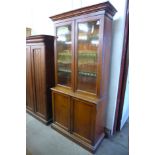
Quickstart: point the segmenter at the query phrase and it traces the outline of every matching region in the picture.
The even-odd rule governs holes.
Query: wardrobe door
[[[54,117],[53,119],[55,124],[59,126],[65,130],[69,131],[70,129],[70,107],[71,103],[70,100],[70,96],[68,96],[68,95],[56,92],[53,92],[53,109]]]
[[[32,55],[30,46],[26,46],[26,106],[28,110],[34,111],[34,86],[33,81],[32,66],[32,59],[31,55]]]
[[[80,99],[73,98],[73,110],[72,127],[72,131],[74,135],[80,138],[89,143],[93,143],[94,124],[95,120],[95,105],[89,102],[85,101],[84,101]]]
[[[37,114],[38,115],[44,118],[45,118],[46,108],[46,96],[45,79],[45,61],[44,46],[40,45],[36,46],[32,46],[33,56],[33,66],[34,74],[35,90],[35,98],[36,96],[35,104],[36,102],[35,107],[35,111]]]

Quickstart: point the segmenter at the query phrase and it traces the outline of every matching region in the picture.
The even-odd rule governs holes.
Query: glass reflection
[[[65,85],[65,86],[69,86],[70,88],[71,84],[71,25],[66,25],[68,26],[57,27],[57,58],[58,72],[57,70],[58,74],[58,84]]]
[[[77,82],[78,86],[77,85],[78,89],[86,91],[93,93],[96,93],[96,83],[97,65],[97,55],[99,40],[99,20],[95,21],[92,21],[78,24],[78,78]]]
[[[87,32],[88,32],[89,28],[88,30],[88,26],[87,23],[80,23],[78,26],[80,31]]]

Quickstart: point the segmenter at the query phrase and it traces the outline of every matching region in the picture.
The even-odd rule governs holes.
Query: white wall
[[[121,127],[119,128],[122,128],[129,117],[129,72],[128,74],[126,86],[125,95],[124,99],[124,103],[122,115],[121,123]]]
[[[112,130],[114,125],[115,114],[117,98],[118,89],[119,79],[120,69],[122,52],[123,44],[124,30],[125,22],[125,18],[126,2],[128,1],[124,0],[111,0],[111,2],[115,7],[118,11],[118,12],[114,18],[113,25],[113,37],[112,42],[111,61],[111,66],[110,77],[109,96],[109,100],[107,109],[107,113],[106,126],[107,128]]]
[[[32,28],[32,33],[33,35],[38,34],[43,34],[54,35],[54,30],[53,23],[49,18],[50,16],[82,7],[103,2],[105,1],[103,0],[52,0],[43,0],[45,1],[39,0],[27,0],[27,13],[26,26]],[[118,11],[115,16],[114,18],[113,25],[113,34],[111,60],[110,84],[109,89],[109,102],[107,108],[107,110],[106,127],[111,130],[113,129],[115,112],[118,87],[120,69],[123,40],[124,33],[125,17],[126,0],[110,0],[110,1]]]

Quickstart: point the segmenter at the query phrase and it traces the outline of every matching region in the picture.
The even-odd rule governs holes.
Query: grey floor
[[[27,113],[26,120],[26,145],[27,155],[91,155],[93,154],[89,152],[83,148],[60,134],[51,128],[50,125],[48,126],[45,125],[28,114]],[[129,136],[128,131],[129,126],[127,122],[123,128],[122,131],[116,134],[112,137],[107,139],[107,138],[104,139],[95,154],[96,155],[127,155],[129,154],[128,147],[128,140]]]

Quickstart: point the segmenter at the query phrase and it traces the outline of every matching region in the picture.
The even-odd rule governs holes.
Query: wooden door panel
[[[72,131],[73,129],[73,134],[74,134],[83,138],[86,139],[91,142],[93,138],[92,136],[93,136],[94,117],[94,109],[95,111],[94,105],[93,105],[90,103],[77,99],[73,99],[73,127]]]
[[[32,63],[31,59],[32,59],[31,55],[31,51],[30,46],[26,46],[26,105],[27,109],[32,110],[30,111],[34,111],[34,93],[33,95],[34,91],[33,79],[32,70],[32,65],[31,61]]]
[[[34,75],[35,89],[36,105],[35,109],[37,114],[43,117],[44,117],[45,113],[46,101],[46,96],[45,79],[45,68],[44,64],[45,66],[44,60],[45,62],[44,57],[44,50],[43,46],[35,46],[37,47],[33,47],[33,61]]]
[[[55,93],[53,93],[54,99],[54,122],[58,125],[59,125],[66,130],[70,130],[70,97],[66,95],[58,93],[53,92]]]

